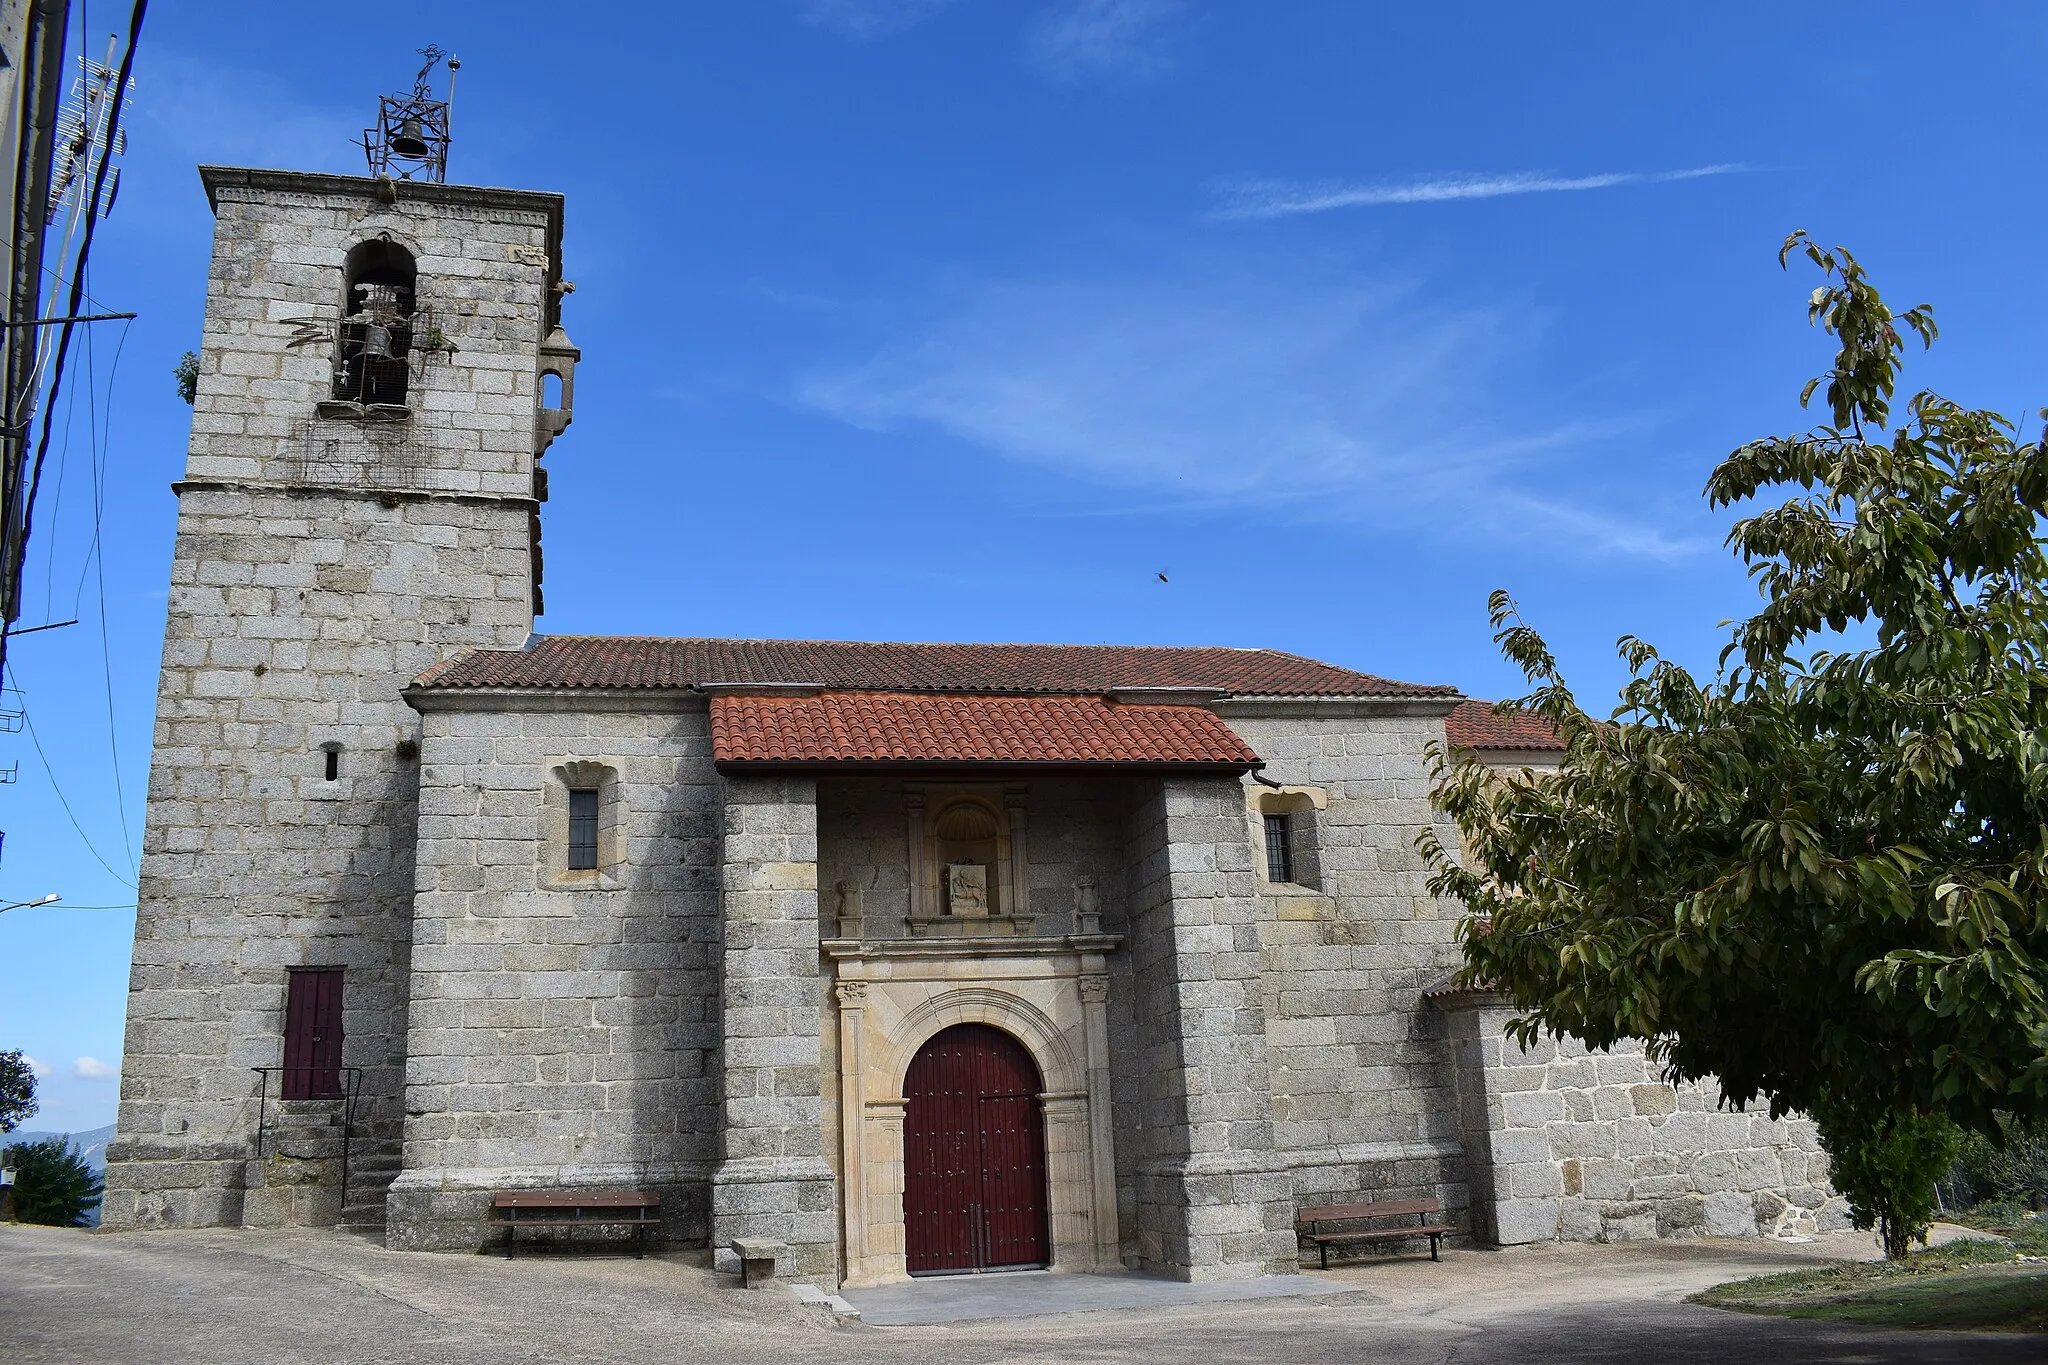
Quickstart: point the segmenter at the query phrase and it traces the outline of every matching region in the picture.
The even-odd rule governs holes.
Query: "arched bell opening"
[[[905,1074],[903,1209],[905,1268],[912,1276],[1042,1267],[1052,1259],[1042,1075],[1032,1055],[1017,1038],[991,1025],[969,1023],[945,1028],[921,1046]]]
[[[345,258],[342,314],[334,384],[334,399],[365,406],[405,407],[408,398],[418,272],[412,253],[385,237],[358,243]]]

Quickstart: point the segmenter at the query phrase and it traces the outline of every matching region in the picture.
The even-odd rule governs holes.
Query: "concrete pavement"
[[[978,1365],[1030,1361],[1239,1361],[1400,1365],[1526,1365],[1532,1361],[1645,1362],[1813,1361],[2038,1362],[2048,1353],[2043,1337],[1897,1333],[1729,1313],[1682,1303],[1683,1295],[1729,1278],[1781,1269],[1840,1248],[1709,1241],[1447,1252],[1441,1264],[1410,1257],[1331,1272],[1327,1280],[1347,1293],[898,1327],[844,1324],[780,1291],[748,1292],[709,1269],[701,1252],[639,1260],[608,1257],[495,1257],[398,1253],[337,1233],[205,1231],[101,1234],[0,1224],[0,1359],[12,1365],[81,1362],[104,1365],[506,1365],[715,1362],[719,1365],[788,1365],[799,1359]],[[993,1276],[976,1293],[1001,1290]]]

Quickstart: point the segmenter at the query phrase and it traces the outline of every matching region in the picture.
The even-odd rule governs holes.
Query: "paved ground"
[[[347,1235],[313,1232],[179,1232],[102,1234],[0,1225],[0,1362],[162,1365],[610,1365],[619,1362],[793,1365],[811,1359],[959,1364],[1126,1361],[1285,1362],[1289,1365],[1527,1365],[1528,1361],[1669,1362],[1817,1361],[2040,1362],[2048,1353],[2043,1337],[1897,1333],[1735,1314],[1683,1304],[1683,1295],[1727,1278],[1796,1266],[1801,1258],[1853,1249],[1837,1240],[1791,1248],[1750,1241],[1549,1247],[1503,1252],[1447,1251],[1440,1265],[1417,1257],[1331,1272],[1330,1282],[1350,1292],[1183,1307],[1134,1309],[915,1327],[845,1326],[779,1292],[742,1292],[696,1257],[517,1259],[391,1253]]]
[[[1022,1271],[980,1275],[934,1276],[877,1288],[844,1290],[844,1297],[859,1309],[863,1323],[876,1326],[927,1325],[993,1319],[1137,1309],[1159,1309],[1213,1305],[1253,1300],[1355,1292],[1350,1286],[1323,1276],[1299,1275],[1201,1283],[1184,1283],[1136,1273],[1064,1274],[1045,1271]]]

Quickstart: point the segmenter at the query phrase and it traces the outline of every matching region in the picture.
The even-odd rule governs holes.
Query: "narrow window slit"
[[[1292,883],[1294,879],[1290,842],[1289,817],[1285,814],[1267,813],[1264,819],[1268,882],[1279,884]]]
[[[338,780],[338,768],[339,746],[332,745],[325,747],[324,760],[324,777],[326,781],[331,782]]]
[[[592,870],[598,868],[598,791],[594,789],[571,789],[569,793],[569,838],[567,867],[571,870]]]

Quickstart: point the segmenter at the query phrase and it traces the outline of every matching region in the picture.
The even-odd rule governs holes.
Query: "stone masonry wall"
[[[369,179],[230,171],[213,173],[216,229],[186,478],[190,480],[263,480],[407,488],[512,498],[531,496],[535,423],[539,400],[538,355],[556,263],[548,260],[550,208],[559,215],[559,196],[445,187],[408,187],[392,205],[378,202]],[[325,442],[385,434],[356,422],[320,419],[314,405],[332,396],[332,344],[288,345],[306,325],[331,330],[343,307],[343,267],[350,248],[381,236],[410,251],[417,267],[416,304],[459,348],[415,365],[408,398],[415,417],[395,426],[413,438],[417,468],[364,470],[358,480]]]
[[[737,1238],[777,1241],[791,1249],[786,1272],[827,1287],[837,1286],[840,1271],[838,1198],[833,1169],[825,1159],[820,1053],[825,1002],[820,953],[816,782],[807,777],[746,776],[726,778],[721,855],[723,922],[723,1160],[712,1180],[712,1241],[720,1264],[738,1268],[729,1246]]]
[[[1446,1003],[1459,1061],[1459,1088],[1473,1149],[1480,1235],[1505,1245],[1557,1239],[1607,1241],[1688,1235],[1741,1236],[1834,1230],[1848,1225],[1845,1202],[1831,1189],[1813,1123],[1800,1117],[1773,1121],[1764,1113],[1720,1111],[1712,1085],[1664,1085],[1638,1043],[1593,1053],[1575,1039],[1538,1041],[1525,1050],[1502,1037],[1503,1026],[1515,1013],[1485,996],[1450,996]]]
[[[1130,1000],[1132,1031],[1112,1053],[1117,1145],[1135,1152],[1135,1215],[1125,1229],[1126,1257],[1146,1269],[1190,1280],[1234,1278],[1291,1269],[1294,1262],[1293,1201],[1287,1161],[1276,1157],[1260,979],[1258,906],[1242,790],[1233,778],[1173,777],[1139,784],[1126,823],[1129,888],[1125,921],[1104,920],[1106,930],[1126,933],[1127,976],[1112,985]]]
[[[339,1191],[320,1184],[329,1172],[253,1162],[259,1066],[278,1066],[288,966],[344,967],[345,1064],[364,1067],[354,1186],[373,1200],[394,1167],[400,1116],[412,886],[416,721],[398,693],[416,673],[468,646],[517,647],[531,630],[531,472],[537,355],[551,269],[544,252],[558,198],[445,188],[380,206],[365,179],[214,172],[217,219],[187,473],[180,496],[145,831],[118,1135],[109,1153],[108,1226],[335,1220]],[[422,429],[403,470],[354,465],[351,481],[308,480],[315,403],[329,394],[328,346],[289,347],[300,318],[336,316],[347,250],[382,231],[416,251],[421,291],[461,350],[427,364],[413,386]],[[325,780],[326,746],[338,747],[336,780]]]
[[[226,489],[188,491],[181,502],[149,791],[117,1143],[110,1157],[107,1223],[191,1225],[276,1221],[287,1214],[261,1197],[242,1199],[258,1112],[255,1067],[279,1065],[287,967],[344,967],[344,1062],[364,1068],[358,1172],[399,1136],[417,764],[399,751],[417,732],[398,689],[457,642],[504,646],[527,632],[524,522],[489,508],[431,500],[388,507],[374,501]],[[301,1211],[317,1221],[335,1222],[339,1204]],[[339,746],[336,780],[325,780],[327,744]]]
[[[662,1194],[668,1239],[701,1245],[709,1234],[708,1182],[718,1157],[719,830],[722,810],[703,703],[648,701],[605,710],[602,697],[493,703],[425,694],[404,1168],[390,1195],[388,1245],[405,1249],[474,1249],[489,1237],[489,1192],[509,1188],[652,1188]],[[600,867],[590,874],[566,871],[566,792],[569,781],[601,791]]]
[[[1442,1019],[1423,1006],[1422,993],[1453,971],[1461,959],[1452,935],[1460,910],[1431,898],[1414,835],[1432,821],[1424,746],[1443,732],[1434,707],[1240,703],[1219,708],[1266,762],[1264,777],[1287,786],[1319,789],[1327,805],[1312,813],[1314,887],[1267,884],[1263,854],[1257,858],[1263,913],[1260,930],[1275,1147],[1293,1167],[1296,1200],[1307,1204],[1435,1195],[1459,1225],[1468,1223],[1464,1153]]]
[[[1034,935],[1060,935],[1074,932],[1078,879],[1092,876],[1103,906],[1123,893],[1122,787],[1114,781],[1039,778],[1022,785],[1028,821],[1026,856],[1030,911],[1035,915]],[[830,778],[819,783],[819,893],[828,936],[839,909],[837,887],[848,880],[860,888],[869,937],[902,937],[908,906],[908,868],[903,778]]]

